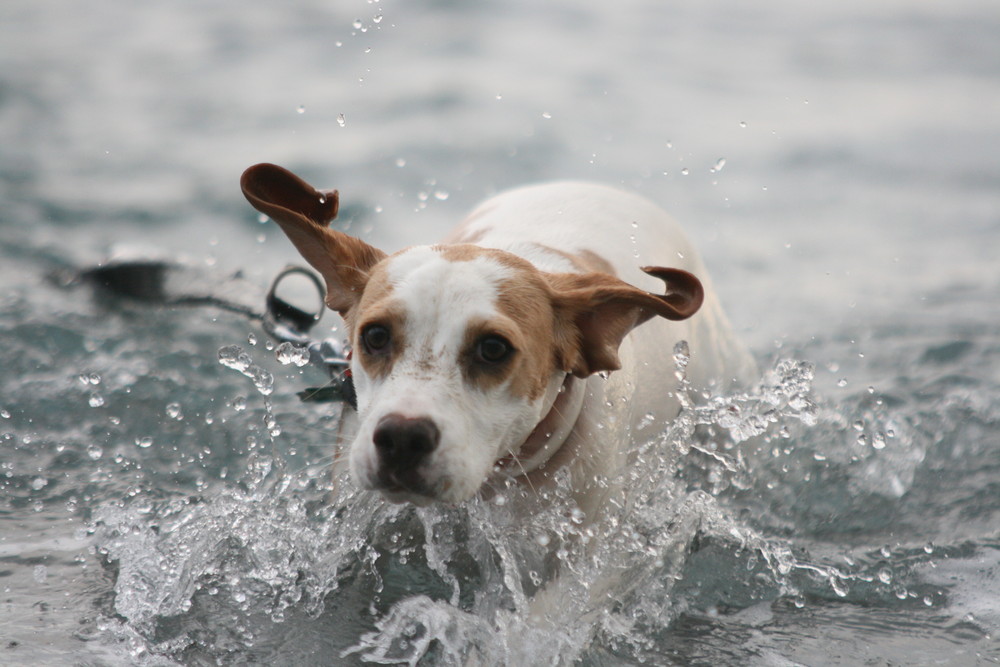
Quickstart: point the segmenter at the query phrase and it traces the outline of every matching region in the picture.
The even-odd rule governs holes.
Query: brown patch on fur
[[[346,318],[359,301],[371,269],[387,256],[384,252],[342,232],[330,229],[329,225],[338,212],[339,202],[338,192],[317,190],[294,174],[276,165],[264,163],[248,168],[241,177],[241,188],[248,201],[258,210],[269,216],[278,224],[300,253],[325,279],[327,291],[326,304]]]
[[[492,231],[492,227],[483,227],[476,230],[457,230],[448,236],[443,242],[447,244],[475,244],[482,240],[488,233]]]
[[[462,349],[463,373],[470,384],[484,391],[498,386],[511,376],[511,393],[532,400],[538,399],[544,391],[556,364],[552,343],[554,320],[551,302],[551,292],[543,275],[532,263],[506,251],[467,244],[434,246],[444,259],[454,262],[472,261],[481,257],[486,257],[512,270],[514,276],[498,285],[496,306],[500,316],[489,320],[471,323],[467,329]],[[509,363],[491,367],[475,363],[476,345],[481,338],[491,334],[501,335],[513,345],[515,352]]]
[[[616,277],[616,271],[610,262],[595,252],[586,249],[579,251],[579,256],[582,262],[589,271],[594,271],[608,274]]]
[[[544,251],[558,256],[568,261],[578,271],[582,273],[591,272],[599,272],[614,276],[616,275],[614,268],[608,261],[596,253],[592,251],[584,249],[575,254],[565,251],[544,244],[536,243],[534,245]]]
[[[516,344],[518,351],[518,370],[512,379],[511,390],[515,395],[523,396],[533,401],[541,397],[547,386],[551,375],[556,369],[556,358],[554,345],[555,321],[550,290],[540,272],[532,266],[529,270],[518,271],[515,277],[505,282],[501,287],[497,302],[497,309],[512,322],[520,334],[521,340]]]
[[[487,206],[481,207],[468,216],[460,223],[443,239],[442,243],[447,244],[476,243],[493,229],[490,227],[484,227],[475,231],[469,229],[473,223],[493,211],[497,205]]]
[[[393,298],[392,287],[384,270],[374,270],[364,291],[358,308],[351,311],[345,319],[355,356],[361,363],[367,373],[374,378],[385,378],[403,353],[406,345],[405,331],[406,317],[406,309],[397,299]],[[374,323],[384,326],[389,330],[391,338],[390,349],[385,353],[367,354],[360,337],[363,330]]]
[[[620,369],[618,349],[623,339],[633,328],[655,316],[673,320],[683,320],[693,315],[701,305],[704,293],[701,284],[696,277],[685,271],[658,267],[642,267],[645,272],[663,280],[667,285],[667,295],[651,294],[604,273],[572,274],[547,274],[548,279],[553,289],[553,307],[556,314],[556,341],[564,369],[580,378],[596,372]]]
[[[459,361],[465,381],[479,391],[487,392],[500,386],[514,373],[521,369],[523,361],[521,348],[524,337],[507,318],[498,317],[485,320],[471,322],[467,327],[462,344]],[[495,365],[485,364],[477,359],[477,347],[480,340],[491,335],[500,336],[508,340],[515,350],[512,356],[504,362]]]

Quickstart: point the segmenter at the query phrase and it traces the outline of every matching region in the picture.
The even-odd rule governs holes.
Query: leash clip
[[[327,368],[331,382],[321,387],[308,388],[296,394],[305,402],[345,402],[356,410],[356,396],[350,368],[350,349],[331,338],[316,341],[308,333],[321,319],[325,305],[325,285],[312,271],[300,266],[287,266],[273,280],[265,300],[265,313],[261,323],[264,329],[273,339],[308,348],[310,363]],[[305,276],[313,285],[319,298],[318,306],[313,310],[308,310],[293,304],[278,294],[278,287],[288,278],[295,275]]]

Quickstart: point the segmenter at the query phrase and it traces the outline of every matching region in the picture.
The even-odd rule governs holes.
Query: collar
[[[585,381],[567,374],[561,384],[555,386],[554,396],[550,397],[548,410],[518,450],[498,459],[497,464],[501,470],[516,477],[525,475],[541,467],[564,444],[575,425],[582,406],[585,393]]]

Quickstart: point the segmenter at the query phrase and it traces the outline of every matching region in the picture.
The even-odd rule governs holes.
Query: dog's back
[[[696,387],[724,389],[735,384],[750,383],[756,376],[756,365],[744,346],[736,339],[701,260],[679,224],[661,208],[644,197],[602,185],[582,182],[557,182],[518,188],[500,194],[479,205],[446,241],[467,242],[486,247],[502,249],[525,258],[543,271],[562,272],[604,271],[642,289],[657,291],[660,282],[640,269],[650,264],[676,267],[697,275],[705,287],[705,300],[697,315],[682,321],[654,320],[632,331],[621,348],[623,371],[634,373],[639,394],[662,394],[656,400],[658,407],[674,383],[672,351],[675,341],[686,340],[692,355],[687,376]]]

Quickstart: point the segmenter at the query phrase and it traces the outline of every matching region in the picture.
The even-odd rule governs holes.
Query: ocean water
[[[1000,7],[986,0],[811,3],[508,1],[153,3],[6,0],[0,7],[0,538],[0,665],[380,664],[531,665],[989,665],[1000,661],[1000,114]],[[700,248],[732,321],[760,361],[760,379],[744,393],[707,398],[681,384],[695,403],[675,423],[648,425],[634,438],[643,473],[630,479],[628,506],[600,531],[581,523],[556,489],[549,511],[518,520],[519,491],[449,509],[392,507],[330,475],[340,408],[300,402],[295,392],[323,382],[322,371],[281,362],[258,324],[209,308],[153,307],[103,298],[67,277],[119,255],[179,260],[217,290],[239,271],[246,299],[260,299],[271,276],[298,257],[273,225],[261,223],[237,190],[241,170],[258,161],[277,162],[342,195],[341,227],[387,250],[437,239],[477,201],[508,186],[549,179],[583,178],[623,187],[656,200],[683,222]],[[246,353],[243,364],[219,364],[219,349]]]

